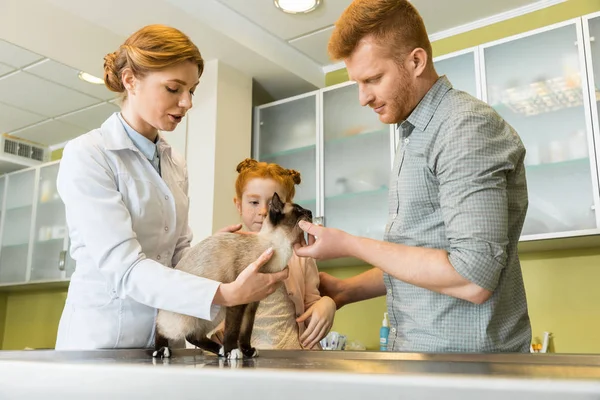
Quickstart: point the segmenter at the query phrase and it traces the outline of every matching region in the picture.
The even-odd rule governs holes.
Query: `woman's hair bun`
[[[104,58],[104,78],[105,86],[111,91],[119,93],[123,93],[125,90],[120,74],[120,68],[116,65],[117,63],[116,61],[118,56],[117,52],[107,54]]]

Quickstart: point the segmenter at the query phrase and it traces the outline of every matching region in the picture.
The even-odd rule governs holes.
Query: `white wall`
[[[204,72],[194,98],[194,106],[188,113],[186,152],[190,184],[189,190],[190,202],[190,225],[194,233],[193,245],[222,227],[240,222],[233,203],[234,184],[237,173],[235,169],[238,163],[251,154],[252,79],[239,71],[217,60],[213,60],[206,63]]]

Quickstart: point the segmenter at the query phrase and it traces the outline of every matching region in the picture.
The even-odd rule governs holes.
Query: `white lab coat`
[[[70,141],[64,150],[57,181],[58,191],[66,207],[66,215],[71,243],[70,251],[76,265],[58,330],[56,349],[148,348],[153,346],[156,311],[160,308],[205,319],[213,319],[219,310],[212,302],[219,283],[172,269],[189,248],[192,236],[188,223],[188,180],[185,162],[161,137],[157,144],[161,165],[162,178],[129,138],[115,112],[101,127]]]

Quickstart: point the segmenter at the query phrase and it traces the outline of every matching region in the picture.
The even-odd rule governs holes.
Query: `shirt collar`
[[[144,156],[149,160],[153,160],[155,157],[157,152],[157,148],[156,143],[153,142],[133,129],[122,117],[121,113],[117,113],[118,117],[122,124],[127,134],[133,143]]]
[[[435,112],[441,101],[447,92],[453,88],[446,76],[441,76],[434,84],[418,104],[409,116],[406,121],[421,131],[425,131]],[[399,127],[402,124],[398,124]]]

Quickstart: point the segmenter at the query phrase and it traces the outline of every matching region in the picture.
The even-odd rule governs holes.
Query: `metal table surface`
[[[375,395],[388,395],[394,398],[459,399],[503,399],[509,396],[513,399],[600,399],[600,356],[589,355],[535,354],[431,354],[331,351],[261,351],[258,359],[227,361],[197,350],[174,350],[172,359],[155,360],[148,350],[63,351],[0,351],[0,399],[57,398],[63,399],[144,398],[203,398],[209,394],[218,394],[218,398],[254,398],[262,400],[288,398],[361,399]]]

